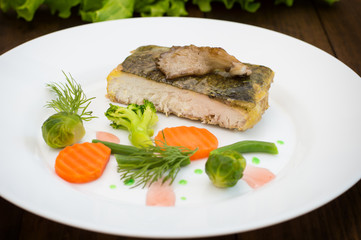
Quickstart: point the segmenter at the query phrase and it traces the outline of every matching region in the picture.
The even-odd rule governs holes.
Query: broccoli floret
[[[154,135],[154,127],[158,121],[158,117],[156,114],[156,110],[152,102],[145,100],[143,105],[134,104],[130,104],[126,107],[123,107],[111,104],[107,111],[106,110],[105,115],[111,122],[112,120],[111,126],[116,129],[124,129],[129,131],[129,139],[132,144],[137,147],[143,147],[148,145],[152,145],[153,143],[150,137]]]

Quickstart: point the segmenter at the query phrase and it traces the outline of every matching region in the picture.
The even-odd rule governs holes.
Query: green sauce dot
[[[260,163],[260,159],[256,157],[253,157],[252,159],[252,163],[255,164],[259,164]]]
[[[111,190],[112,189],[115,189],[116,187],[116,185],[113,185],[113,184],[109,186]]]
[[[183,196],[179,198],[182,200],[186,200],[187,198]]]
[[[284,141],[280,140],[278,140],[277,143],[281,145],[285,144],[284,143]]]
[[[178,182],[180,185],[186,185],[187,183],[187,181],[183,179]]]
[[[196,174],[202,174],[203,172],[203,170],[199,169],[195,169],[194,172]]]
[[[133,181],[135,180],[131,178],[129,179],[124,180],[124,182],[123,183],[128,186],[129,186],[133,185],[135,181]]]

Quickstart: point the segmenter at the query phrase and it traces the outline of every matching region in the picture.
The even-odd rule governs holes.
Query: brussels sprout
[[[246,161],[244,157],[239,153],[235,151],[231,150],[227,150],[220,153],[216,153],[210,154],[206,163],[205,169],[206,173],[212,182],[216,187],[223,188],[231,187],[235,185],[243,176],[243,172],[246,166]]]
[[[44,141],[51,147],[58,148],[69,146],[81,140],[85,134],[85,130],[83,125],[83,121],[89,121],[94,118],[91,111],[85,111],[93,98],[87,98],[84,93],[80,85],[70,75],[70,79],[63,71],[67,81],[66,83],[57,83],[47,84],[51,91],[56,94],[57,98],[47,102],[46,107],[54,109],[57,113],[49,117],[42,125],[42,133]]]
[[[72,144],[77,142],[81,140],[85,134],[85,131],[81,117],[77,114],[64,112],[60,112],[55,114],[51,116],[43,123],[42,128],[42,134],[45,141],[50,147],[57,148],[61,148]]]

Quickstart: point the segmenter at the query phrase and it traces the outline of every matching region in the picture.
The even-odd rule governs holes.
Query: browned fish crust
[[[140,102],[143,97],[153,98],[148,100],[153,101],[158,111],[168,114],[172,113],[178,116],[201,121],[206,123],[218,125],[222,127],[241,130],[245,130],[252,127],[260,120],[263,113],[268,107],[268,91],[273,80],[274,72],[268,67],[250,64],[246,65],[251,69],[252,73],[250,76],[230,76],[229,74],[222,72],[209,73],[202,76],[188,76],[171,79],[167,79],[162,71],[158,69],[156,62],[161,54],[168,51],[170,48],[150,45],[137,48],[132,54],[125,59],[124,62],[111,72],[108,77],[108,96],[113,101],[127,104],[134,101]],[[150,87],[145,86],[148,83],[155,87],[151,90],[162,95],[162,91],[158,92],[157,88],[164,88],[166,85],[169,90],[177,93],[171,95],[180,101],[186,101],[180,96],[175,96],[178,94],[187,94],[192,91],[194,96],[204,99],[209,98],[209,104],[222,104],[225,112],[230,111],[230,115],[242,118],[238,120],[231,119],[222,120],[222,111],[207,113],[203,112],[199,114],[193,109],[189,112],[185,111],[174,106],[169,106],[163,100],[155,98],[152,94],[147,92]],[[133,91],[127,84],[137,84],[138,89],[144,85],[144,96],[139,96],[140,92]],[[183,102],[183,108],[189,107]],[[170,102],[171,94],[167,98]],[[146,81],[141,84],[137,81]]]
[[[159,56],[157,63],[158,68],[164,73],[167,79],[172,79],[187,76],[202,76],[217,71],[223,71],[232,76],[237,76],[250,75],[251,71],[248,66],[242,63],[233,56],[228,54],[224,49],[217,47],[199,47],[192,45],[187,46],[174,46]]]

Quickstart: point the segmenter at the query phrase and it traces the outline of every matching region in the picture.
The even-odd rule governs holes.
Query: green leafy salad
[[[62,18],[66,18],[70,17],[72,8],[76,8],[80,15],[83,21],[94,22],[134,17],[135,16],[148,17],[165,16],[184,16],[188,15],[186,8],[186,4],[189,0],[68,0],[64,1],[56,0],[0,0],[0,7],[3,12],[11,10],[15,10],[19,18],[23,18],[27,21],[31,21],[39,7],[43,5],[47,6],[50,10],[52,14],[56,14]],[[198,6],[202,12],[208,12],[212,10],[211,4],[215,2],[222,2],[227,9],[240,6],[244,10],[250,12],[255,12],[261,7],[261,3],[256,0],[193,0],[188,3]],[[284,4],[288,6],[292,6],[295,0],[272,0],[276,4]],[[319,0],[331,4],[340,0]]]

